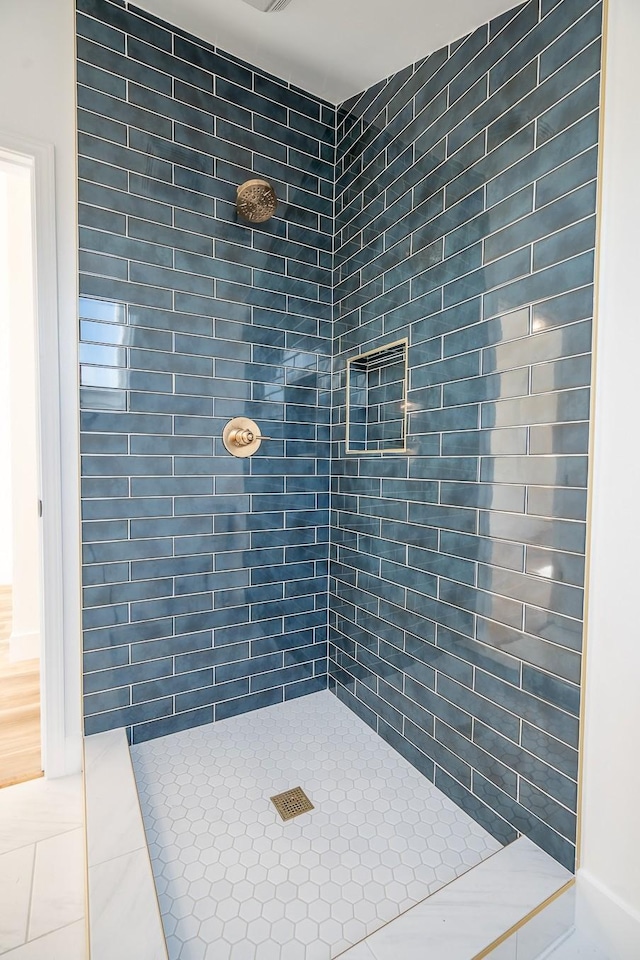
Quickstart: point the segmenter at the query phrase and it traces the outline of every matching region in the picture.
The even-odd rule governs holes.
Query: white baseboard
[[[9,658],[11,662],[38,659],[40,656],[40,633],[29,633],[27,634],[12,634],[9,641]]]
[[[588,936],[591,942],[599,947],[604,954],[616,960],[636,960],[640,955],[640,915],[637,911],[584,869],[578,871],[577,880],[576,928]]]

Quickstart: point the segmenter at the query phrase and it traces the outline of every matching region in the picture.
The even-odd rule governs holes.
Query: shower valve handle
[[[247,446],[254,442],[255,439],[264,440],[270,440],[273,439],[262,434],[257,436],[249,429],[240,430],[236,429],[231,431],[229,438],[230,443],[240,447]]]
[[[248,429],[241,430],[237,429],[232,431],[229,436],[229,441],[233,444],[241,447],[249,445],[254,441],[255,437],[254,433]]]
[[[237,457],[242,458],[252,456],[259,448],[262,440],[272,439],[262,435],[259,428],[255,422],[245,417],[238,417],[230,421],[226,426],[223,432],[223,441],[228,452]]]

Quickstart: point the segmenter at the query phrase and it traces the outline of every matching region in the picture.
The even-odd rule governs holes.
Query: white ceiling
[[[518,0],[295,0],[281,12],[264,14],[240,0],[136,0],[139,6],[222,49],[304,89],[337,104],[454,40],[517,4]]]

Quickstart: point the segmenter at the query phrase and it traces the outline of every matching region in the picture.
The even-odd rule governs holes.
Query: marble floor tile
[[[565,937],[574,926],[575,922],[576,898],[576,890],[575,885],[562,896],[556,899],[517,932],[517,960],[535,960],[551,947]]]
[[[0,792],[0,952],[3,960],[86,960],[83,916],[85,911],[85,862],[83,785],[81,775],[55,780],[40,779],[4,788]]]
[[[576,931],[553,950],[545,955],[545,960],[618,960],[617,956],[601,948],[601,946],[595,943],[581,932]]]
[[[28,845],[0,855],[0,955],[25,942],[27,938],[27,928],[35,853],[35,845]]]
[[[166,960],[166,952],[147,850],[139,850],[94,866],[89,870],[91,960]]]
[[[28,939],[33,940],[60,928],[82,919],[85,913],[85,847],[84,830],[79,828],[39,842],[36,846],[35,862],[28,932]]]
[[[0,854],[31,844],[66,831],[75,829],[84,825],[83,793],[82,776],[78,775],[55,780],[37,779],[0,790]]]
[[[85,777],[86,781],[88,861],[89,866],[132,852],[145,846],[144,832],[141,827],[141,817],[139,803],[124,729],[117,729],[85,738]]]
[[[397,960],[399,951],[404,960],[424,960],[424,943],[429,943],[429,960],[468,960],[486,948],[571,880],[571,874],[526,838],[522,837],[406,913],[393,923],[386,926],[369,937],[367,944],[376,960]]]
[[[490,953],[486,960],[517,960],[517,937],[514,935],[507,940]]]
[[[68,926],[25,944],[2,955],[2,960],[88,960],[88,953],[85,921],[79,921]]]

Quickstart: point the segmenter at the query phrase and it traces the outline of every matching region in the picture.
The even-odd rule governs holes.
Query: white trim
[[[576,927],[587,942],[600,950],[605,956],[622,960],[637,960],[640,943],[640,914],[634,907],[599,880],[587,869],[578,869],[577,880]]]
[[[629,919],[638,928],[638,937],[637,944],[640,944],[640,912],[634,909],[632,905],[595,877],[589,870],[583,868],[578,871],[578,876],[581,882],[589,884],[596,892],[609,901],[612,905]]]
[[[60,383],[59,360],[54,147],[49,144],[0,131],[0,159],[31,169],[34,251],[35,320],[36,326],[40,472],[39,480],[43,510],[41,530],[41,579],[42,589],[41,612],[42,635],[41,658],[41,714],[43,767],[48,778],[66,774],[64,653],[61,452]]]

